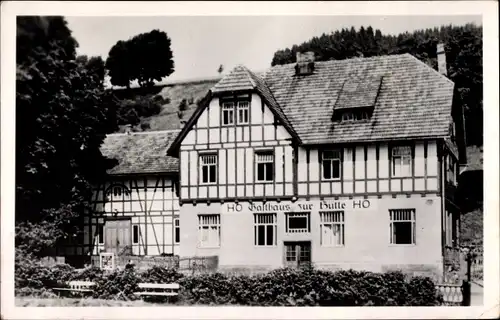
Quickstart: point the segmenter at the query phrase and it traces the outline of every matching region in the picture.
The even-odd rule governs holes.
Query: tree
[[[103,59],[99,56],[95,56],[90,58],[89,60],[86,55],[76,56],[76,61],[86,68],[85,69],[99,79],[99,81],[103,82],[104,81],[105,71],[105,65]]]
[[[94,56],[96,57],[91,57],[86,65],[87,70],[88,70],[97,76],[98,80],[102,82],[104,81],[105,73],[105,64],[101,56]]]
[[[124,86],[130,89],[130,82],[134,79],[133,72],[133,68],[134,68],[131,55],[130,53],[129,42],[122,41],[118,41],[111,49],[106,60],[105,67],[109,72],[110,80],[111,84],[117,86]]]
[[[77,234],[75,219],[79,219],[86,208],[91,198],[91,185],[93,181],[99,179],[114,162],[101,155],[100,146],[106,134],[116,130],[116,102],[111,94],[104,89],[95,69],[87,69],[89,61],[84,58],[76,59],[76,42],[62,17],[17,17],[17,65],[16,100],[16,246],[27,244],[36,253],[41,255],[61,237]]]
[[[113,85],[130,87],[130,82],[136,80],[141,87],[153,86],[155,80],[160,81],[174,72],[174,68],[173,55],[170,47],[172,42],[165,32],[157,30],[153,30],[150,32],[137,35],[126,41],[118,41],[110,50],[106,63],[106,68],[109,72],[111,82]]]
[[[224,66],[221,64],[218,69],[217,71],[219,74],[220,76],[224,70]]]
[[[456,91],[454,99],[457,104],[463,106],[465,111],[466,138],[467,144],[481,146],[483,142],[483,116],[482,63],[482,28],[473,24],[467,24],[463,26],[443,26],[439,28],[417,30],[412,33],[407,32],[394,36],[382,34],[380,30],[374,30],[369,25],[367,28],[361,27],[357,32],[354,27],[337,31],[329,35],[324,34],[319,37],[315,37],[299,45],[276,51],[271,62],[271,66],[296,62],[295,54],[299,51],[314,51],[318,60],[323,61],[333,59],[339,60],[359,56],[368,56],[409,53],[432,67],[437,68],[436,46],[439,41],[445,43],[445,49],[448,68],[448,76],[455,84]]]

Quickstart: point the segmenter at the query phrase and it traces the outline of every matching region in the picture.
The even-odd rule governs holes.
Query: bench
[[[180,288],[179,284],[175,283],[168,284],[146,283],[138,283],[138,287],[142,291],[133,293],[136,295],[143,296],[177,296],[179,288]]]
[[[64,288],[53,288],[54,291],[74,293],[87,294],[93,293],[93,288],[95,285],[95,283],[90,281],[68,281],[70,282],[66,282],[66,287]]]

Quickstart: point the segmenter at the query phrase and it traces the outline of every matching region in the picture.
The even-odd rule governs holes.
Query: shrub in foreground
[[[350,270],[333,272],[311,269],[311,268],[299,270],[285,268],[272,271],[263,275],[247,276],[227,276],[219,273],[186,277],[181,280],[181,299],[186,303],[219,305],[228,304],[274,306],[423,306],[439,305],[440,301],[433,283],[429,278],[415,277],[409,280],[401,272],[376,273]]]
[[[41,266],[34,262],[26,262],[16,271],[16,295],[38,295],[45,290],[61,285],[64,280],[84,280],[97,282],[93,298],[106,299],[135,300],[139,298],[134,294],[138,289],[139,282],[159,283],[180,283],[178,300],[184,304],[270,306],[432,306],[442,304],[442,299],[436,291],[434,283],[430,278],[422,277],[408,278],[400,272],[375,273],[362,271],[344,270],[334,272],[310,268],[298,269],[283,268],[274,270],[267,273],[249,276],[245,275],[227,275],[219,273],[192,275],[185,276],[174,269],[155,266],[142,272],[133,269],[117,270],[108,274],[95,267],[78,270],[66,265],[57,265],[50,268]],[[171,302],[175,300],[164,298],[145,298],[149,300],[159,302]]]

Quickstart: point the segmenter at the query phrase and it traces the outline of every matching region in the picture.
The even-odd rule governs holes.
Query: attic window
[[[343,112],[341,117],[341,121],[344,122],[356,121],[367,120],[370,118],[369,113],[366,111],[345,111],[347,112]]]
[[[234,124],[234,103],[230,102],[227,102],[222,104],[222,124],[225,125],[230,125]]]
[[[228,126],[232,125],[236,122],[238,124],[249,124],[249,113],[250,101],[246,100],[239,101],[239,99],[235,101],[227,102],[222,103],[222,126]]]

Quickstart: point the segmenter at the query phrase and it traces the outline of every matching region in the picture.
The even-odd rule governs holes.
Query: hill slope
[[[161,96],[165,102],[161,105],[161,109],[158,114],[147,117],[141,118],[141,123],[133,128],[134,131],[156,131],[180,129],[183,125],[180,121],[187,121],[196,108],[197,102],[203,98],[207,93],[221,78],[212,78],[210,79],[205,79],[172,83],[169,84],[159,85],[147,90],[135,89],[128,91],[125,89],[115,89],[115,94],[119,99],[136,98],[140,96],[146,99],[152,99],[156,96]],[[179,116],[179,106],[184,98],[187,103],[187,109]],[[127,127],[121,126],[119,132],[124,132]],[[150,124],[148,126],[141,128],[141,124]]]

